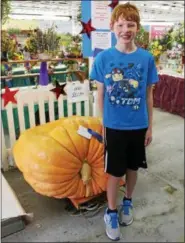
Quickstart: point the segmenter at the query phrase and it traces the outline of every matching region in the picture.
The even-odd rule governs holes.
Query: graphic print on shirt
[[[130,64],[123,68],[115,68],[117,67],[112,68],[111,72],[104,77],[108,80],[107,81],[106,90],[111,104],[121,106],[131,106],[134,110],[138,110],[140,106],[141,100],[141,96],[140,92],[142,84],[141,68],[141,64],[135,65],[131,63],[132,64]]]

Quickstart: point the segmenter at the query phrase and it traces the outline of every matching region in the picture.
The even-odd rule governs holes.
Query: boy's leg
[[[123,201],[121,207],[119,211],[119,221],[120,225],[125,226],[126,226],[130,225],[133,221],[133,215],[132,208],[133,210],[132,199],[132,195],[136,184],[137,178],[137,170],[135,170],[127,169],[126,174],[126,188],[125,195],[123,199]]]
[[[107,193],[108,207],[109,209],[114,210],[117,208],[117,195],[119,182],[121,178],[122,177],[117,177],[110,175],[108,176],[107,187]]]
[[[108,207],[104,215],[104,220],[106,229],[106,233],[108,237],[112,240],[119,240],[120,238],[120,231],[118,219],[118,214],[116,201],[117,197],[118,186],[120,179],[119,177],[114,177],[116,176],[109,175],[107,183],[107,193]]]
[[[133,192],[137,181],[137,171],[135,170],[127,169],[126,174],[126,186],[125,197],[129,199],[133,198],[132,197]]]
[[[132,196],[137,180],[137,172],[139,168],[140,167],[147,168],[145,150],[144,142],[145,140],[146,129],[142,129],[140,130],[130,131],[128,135],[129,135],[129,144],[127,152],[127,157],[128,165],[126,173],[126,189],[125,196],[123,199],[123,203],[121,208],[119,211],[119,221],[121,225],[125,226],[130,225],[133,221],[133,215],[132,208],[133,210],[132,200]]]
[[[126,170],[125,163],[123,163],[124,159],[124,144],[121,140],[122,136],[122,132],[115,130],[106,128],[105,131],[105,137],[104,135],[105,141],[106,152],[105,157],[105,172],[109,173],[107,184],[107,191],[108,207],[105,213],[104,218],[106,228],[106,232],[108,237],[113,240],[118,240],[120,237],[120,230],[118,220],[117,202],[116,204],[117,198],[118,186],[121,178],[125,173]]]

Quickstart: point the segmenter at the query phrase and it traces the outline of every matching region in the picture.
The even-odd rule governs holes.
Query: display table
[[[13,87],[19,87],[30,86],[35,85],[35,80],[34,82],[35,77],[14,77],[13,79],[12,77],[13,83]],[[17,67],[12,69],[12,75],[22,75],[26,73],[28,71],[24,68],[26,67]],[[51,76],[51,80],[56,79],[59,81],[63,81],[63,83],[66,79],[66,74],[52,74]],[[67,65],[61,64],[57,66],[56,66],[54,70],[55,71],[66,71],[67,67],[65,66]],[[30,73],[39,73],[40,71],[40,66],[34,66],[30,71]],[[4,82],[2,82],[1,87],[2,88],[4,88]],[[73,80],[75,77],[73,73],[73,75]]]
[[[185,113],[184,104],[184,82],[185,80],[182,75],[178,74],[175,77],[175,74],[170,75],[164,74],[159,74],[159,82],[155,85],[154,92],[154,107],[159,108],[160,108],[165,111],[184,117]]]

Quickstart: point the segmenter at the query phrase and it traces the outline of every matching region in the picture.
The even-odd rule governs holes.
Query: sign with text
[[[91,10],[92,26],[97,29],[108,29],[109,31],[110,27],[111,9],[108,5],[112,2],[110,1],[91,1]]]
[[[170,26],[164,25],[152,25],[151,28],[151,39],[159,39],[163,37],[167,32],[170,28]]]
[[[92,41],[92,50],[94,50],[96,48],[103,49],[107,49],[111,47],[111,32],[100,32],[100,31],[98,32],[94,31],[94,33],[93,31],[91,35]]]
[[[89,80],[84,80],[84,81],[82,84],[80,81],[68,82],[67,85],[66,89],[67,93],[67,99],[69,103],[73,103],[83,101],[85,101],[89,99]]]

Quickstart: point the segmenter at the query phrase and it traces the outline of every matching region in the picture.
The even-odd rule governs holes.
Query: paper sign
[[[110,1],[91,1],[91,12],[92,26],[97,29],[110,29],[110,23],[111,13],[111,9],[108,5],[112,2]]]
[[[151,39],[159,39],[163,37],[170,28],[170,26],[162,25],[152,25],[151,28]]]
[[[87,128],[83,127],[84,126],[79,126],[79,128],[77,132],[78,134],[88,139],[91,139],[92,135],[88,132]]]
[[[67,99],[69,103],[74,103],[76,102],[85,101],[89,99],[89,81],[87,80],[85,80],[84,83],[80,83],[80,81],[76,81],[68,83],[66,88],[67,94]]]
[[[96,49],[94,48],[102,49],[106,49],[111,47],[111,32],[98,32],[94,31],[91,33],[92,45],[92,50]]]

